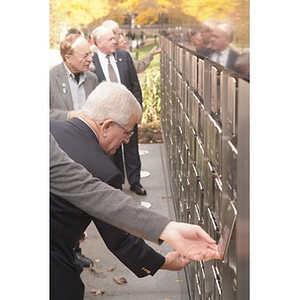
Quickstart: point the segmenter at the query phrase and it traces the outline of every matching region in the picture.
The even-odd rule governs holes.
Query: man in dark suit
[[[106,81],[114,81],[124,84],[132,93],[140,104],[142,106],[142,92],[134,65],[130,54],[126,51],[116,50],[117,43],[113,31],[105,26],[98,26],[92,33],[97,50],[93,57],[93,63],[95,67],[94,73],[97,75],[99,82]],[[138,128],[136,124],[134,128],[134,132],[128,144],[124,145],[124,155],[127,179],[130,185],[130,189],[140,195],[146,195],[146,190],[140,183],[141,162],[138,149]],[[125,178],[124,163],[123,164],[122,148],[119,148],[113,157],[115,163]]]
[[[82,114],[68,121],[51,120],[51,132],[61,148],[75,161],[81,164],[94,176],[114,187],[121,189],[122,185],[122,175],[110,158],[123,143],[128,143],[132,134],[134,127],[141,117],[142,112],[139,104],[133,95],[122,84],[103,82],[89,96],[82,110]],[[50,201],[51,219],[50,229],[51,247],[51,300],[83,300],[84,288],[79,275],[83,271],[74,264],[74,254],[73,249],[84,231],[91,221],[93,221],[109,249],[131,270],[139,277],[155,274],[158,269],[179,270],[189,263],[189,260],[181,256],[176,252],[171,252],[164,257],[155,251],[142,240],[93,217],[56,195],[51,193]]]

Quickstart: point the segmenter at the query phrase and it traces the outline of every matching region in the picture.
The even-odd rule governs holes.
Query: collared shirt
[[[102,51],[97,50],[97,54],[103,71],[105,77],[107,81],[110,81],[109,77],[108,68],[108,62],[106,56],[107,55],[101,52]],[[116,74],[118,82],[121,83],[120,77],[118,69],[116,62],[115,56],[112,53],[109,57],[111,64]]]
[[[229,47],[224,50],[219,52],[215,51],[212,55],[211,59],[214,61],[219,63],[220,65],[227,66],[227,62],[229,53]]]
[[[75,76],[68,68],[64,62],[64,64],[68,77],[72,97],[73,107],[74,110],[81,110],[84,105],[86,100],[86,96],[84,86],[83,84],[86,78],[86,76],[85,72],[81,73],[80,75],[78,85]]]
[[[95,135],[98,141],[98,136],[95,131],[82,117],[78,117],[78,119],[79,119],[83,122],[92,130]]]

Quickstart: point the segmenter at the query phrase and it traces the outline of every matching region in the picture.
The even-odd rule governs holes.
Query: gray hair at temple
[[[233,41],[234,34],[234,30],[232,26],[226,23],[222,23],[217,25],[216,26],[216,27],[223,31],[226,35],[230,43]]]
[[[112,29],[105,26],[99,25],[101,26],[99,26],[93,30],[92,35],[93,40],[95,45],[97,45],[97,42],[99,39],[104,37],[111,33],[113,33],[113,31]]]
[[[103,81],[98,85],[88,97],[84,106],[82,112],[90,118],[96,121],[101,122],[110,119],[122,125],[128,124],[132,115],[135,113],[140,121],[142,117],[142,111],[141,106],[137,100],[131,92],[122,84],[117,83],[113,82],[109,82]]]

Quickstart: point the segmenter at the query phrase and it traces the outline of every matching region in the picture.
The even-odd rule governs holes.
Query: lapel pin
[[[66,85],[67,84],[63,83],[62,84],[63,89],[62,90],[64,94],[67,94],[67,90]]]

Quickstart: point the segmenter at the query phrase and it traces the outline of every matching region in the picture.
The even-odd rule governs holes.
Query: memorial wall
[[[161,120],[174,207],[177,220],[200,225],[216,240],[223,256],[223,260],[193,262],[185,269],[188,290],[190,299],[204,300],[249,300],[249,159],[249,81],[238,74],[226,68],[166,37],[161,34],[160,43],[162,50],[160,70],[161,74],[161,91],[162,115]]]

